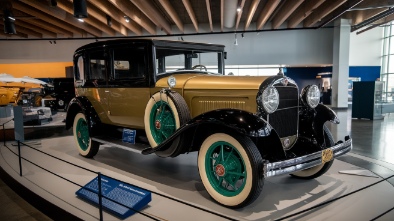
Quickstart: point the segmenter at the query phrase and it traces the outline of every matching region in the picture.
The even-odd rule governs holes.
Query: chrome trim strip
[[[322,164],[322,151],[318,151],[318,152],[288,160],[264,164],[264,176],[267,177],[275,176],[279,175],[286,174],[301,170],[307,169]],[[352,139],[350,138],[344,142],[337,144],[330,148],[333,152],[333,158],[337,157],[344,154],[348,152],[352,149]]]

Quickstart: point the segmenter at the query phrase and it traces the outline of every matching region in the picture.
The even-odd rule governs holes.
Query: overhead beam
[[[28,19],[24,21],[30,24],[35,25],[42,28],[55,33],[58,34],[64,35],[66,37],[73,37],[73,33],[69,31],[52,24],[45,21],[43,21],[39,19]]]
[[[318,22],[323,18],[346,2],[346,0],[330,0],[325,2],[321,5],[307,17],[304,21],[303,26],[306,27],[310,27],[317,23]]]
[[[256,25],[256,29],[258,30],[262,29],[271,15],[279,4],[280,2],[280,0],[267,0],[267,2],[262,11],[257,21]]]
[[[387,17],[388,16],[393,14],[394,12],[394,8],[389,8],[391,9],[388,9],[360,23],[351,27],[351,32],[355,31],[361,28],[371,24],[374,22]]]
[[[192,6],[189,0],[182,0],[183,3],[193,24],[196,31],[197,32],[199,32],[198,25],[198,23]]]
[[[114,6],[124,13],[132,20],[151,34],[154,35],[156,34],[156,30],[155,26],[145,14],[144,14],[134,5],[129,1],[121,0],[109,0]]]
[[[299,24],[306,18],[318,7],[324,2],[326,1],[324,0],[305,0],[301,5],[290,17],[288,23],[288,28],[294,28]]]
[[[377,9],[361,10],[348,12],[348,13],[352,13],[352,18],[351,16],[352,21],[352,25],[355,25],[360,23],[365,20],[370,18],[386,10],[386,8],[375,8]]]
[[[182,33],[184,33],[184,26],[182,22],[174,8],[171,4],[169,0],[158,0],[159,2],[162,6],[167,12],[180,31]]]
[[[213,32],[212,16],[211,11],[210,0],[206,0],[207,13],[210,27],[210,31]]]
[[[247,30],[249,27],[253,17],[260,2],[260,0],[253,0],[249,9],[245,23],[244,30]]]
[[[378,21],[374,24],[360,31],[356,32],[357,35],[369,30],[370,30],[377,27],[393,21],[394,21],[394,16],[393,14],[389,16],[388,16],[385,18]]]
[[[137,35],[141,35],[142,33],[142,28],[136,23],[132,20],[128,22],[126,22],[124,17],[125,15],[124,13],[114,6],[114,5],[107,1],[89,0],[90,3],[118,22],[123,25],[128,29],[135,33]]]
[[[33,7],[27,5],[18,1],[13,1],[13,8],[33,16],[38,18],[44,21],[57,26],[69,32],[74,33],[70,36],[72,36],[77,33],[79,34],[82,33],[86,33],[86,32],[80,29],[73,26],[71,26],[64,22],[51,16],[41,12]]]
[[[384,8],[393,7],[394,5],[394,0],[364,0],[364,1],[353,8],[350,10],[364,10],[380,8]]]
[[[43,12],[54,17],[63,21],[75,27],[77,27],[96,37],[101,37],[103,33],[99,30],[83,22],[80,22],[75,18],[71,15],[64,11],[56,7],[51,7],[38,1],[22,0],[20,0],[16,2],[22,2]]]
[[[348,1],[337,8],[329,14],[328,15],[324,17],[324,19],[320,21],[320,26],[319,24],[318,28],[321,28],[325,26],[329,23],[341,16],[346,12],[359,4],[364,0],[350,0]]]
[[[237,30],[239,25],[240,19],[242,15],[245,2],[245,0],[241,0],[241,2],[239,6],[237,6],[241,9],[238,11],[237,12],[237,17],[236,21],[235,30]]]
[[[280,27],[280,26],[296,9],[298,7],[305,1],[303,0],[293,0],[289,1],[286,1],[285,3],[280,10],[274,17],[272,20],[272,29],[276,29]]]
[[[172,33],[170,24],[167,21],[156,8],[151,5],[148,1],[144,0],[130,0],[133,4],[147,16],[155,25],[160,27],[166,34],[170,34]]]
[[[100,30],[101,30],[111,36],[115,36],[116,32],[111,28],[107,25],[104,25],[93,16],[91,15],[87,18],[82,19],[88,24]],[[73,15],[74,11],[72,2],[71,2],[67,0],[57,0],[57,7],[65,11],[71,15]]]
[[[43,28],[31,24],[21,20],[22,19],[16,19],[15,24],[25,28],[27,28],[47,36],[55,38],[57,37],[57,34],[53,32],[47,30]]]

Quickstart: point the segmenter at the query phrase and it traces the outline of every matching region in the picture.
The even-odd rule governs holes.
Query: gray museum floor
[[[73,136],[67,136],[25,141],[27,144],[41,151],[86,168],[147,189],[152,192],[152,200],[144,209],[124,220],[153,220],[149,217],[159,220],[375,220],[394,220],[394,140],[394,114],[388,115],[382,120],[351,119],[351,109],[346,110],[336,110],[341,121],[339,125],[328,124],[336,139],[342,139],[349,133],[353,139],[353,147],[352,151],[336,160],[328,172],[315,180],[301,180],[285,175],[266,179],[262,193],[254,203],[242,209],[233,210],[221,206],[212,201],[204,189],[198,174],[196,153],[185,154],[175,158],[161,158],[154,155],[144,156],[138,153],[115,147],[102,146],[94,159],[87,159],[80,156],[74,145]],[[22,160],[22,176],[19,176],[19,166],[18,159],[11,151],[18,152],[14,141],[6,144],[8,148],[0,145],[0,166],[5,172],[19,183],[49,202],[83,220],[99,220],[99,213],[97,207],[76,197],[75,193],[80,187],[51,174],[27,161]],[[93,179],[96,175],[47,156],[30,148],[21,147],[21,155],[32,162],[80,185],[84,185]],[[27,203],[0,181],[0,220],[42,220],[49,219]],[[119,220],[118,218],[104,211],[104,220]]]

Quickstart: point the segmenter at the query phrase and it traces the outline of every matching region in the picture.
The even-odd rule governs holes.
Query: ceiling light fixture
[[[106,15],[107,20],[107,24],[110,28],[112,25],[112,18],[108,15]]]
[[[86,0],[73,0],[74,13],[74,17],[79,18],[87,18],[88,16],[87,9],[87,5]]]
[[[57,0],[50,0],[49,2],[49,6],[54,7],[58,6],[57,5]]]
[[[7,34],[16,34],[15,23],[14,25],[15,19],[12,12],[8,9],[4,9],[3,12],[4,29],[4,33]]]
[[[84,22],[84,20],[80,18],[78,18],[79,23],[80,22]]]
[[[127,23],[130,22],[130,18],[128,16],[124,16],[124,18]]]
[[[241,12],[242,8],[241,10],[241,7],[238,7],[237,10],[237,12]]]

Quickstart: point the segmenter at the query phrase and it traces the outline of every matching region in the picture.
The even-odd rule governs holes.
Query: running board
[[[111,147],[116,147],[132,151],[138,153],[142,154],[142,151],[145,149],[150,148],[150,146],[145,144],[142,144],[138,143],[134,144],[123,142],[122,141],[122,140],[104,136],[99,136],[97,137],[92,137],[92,140],[96,141],[104,145],[113,146]]]

